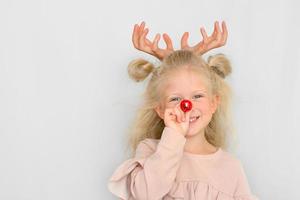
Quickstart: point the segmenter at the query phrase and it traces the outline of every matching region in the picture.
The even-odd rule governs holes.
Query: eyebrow
[[[175,97],[175,95],[179,95],[180,97],[180,94],[176,92],[174,93],[172,93],[165,98],[168,98],[174,95]],[[191,93],[194,93],[199,92],[206,93],[206,90],[196,90]]]

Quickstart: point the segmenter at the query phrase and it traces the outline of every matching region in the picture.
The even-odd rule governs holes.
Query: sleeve
[[[109,180],[108,185],[108,189],[115,195],[125,200],[131,199],[146,200],[144,199],[152,200],[156,200],[160,199],[168,193],[172,186],[175,180],[177,171],[180,164],[180,160],[182,156],[186,139],[182,134],[178,133],[169,127],[165,127],[160,140],[157,146],[156,150],[151,150],[145,141],[140,142],[136,150],[135,157],[125,161],[118,167]]]
[[[237,184],[234,197],[234,200],[259,200],[258,197],[253,194],[252,193],[250,188],[249,185],[244,169],[242,164],[239,160],[238,162],[238,175]]]

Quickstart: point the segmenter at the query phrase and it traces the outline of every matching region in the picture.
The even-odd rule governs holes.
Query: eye
[[[174,97],[170,99],[170,102],[175,100],[179,100],[181,98],[177,97]]]
[[[204,96],[202,95],[196,95],[193,97],[198,98],[200,98]]]

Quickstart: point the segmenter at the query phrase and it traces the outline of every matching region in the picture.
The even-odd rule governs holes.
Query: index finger
[[[186,117],[185,111],[184,113],[180,106],[180,102],[176,105],[175,109],[178,110],[179,114],[180,112],[180,117],[181,121],[184,121]]]

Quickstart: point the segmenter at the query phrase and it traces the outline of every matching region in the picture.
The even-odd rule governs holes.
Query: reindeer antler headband
[[[145,27],[145,22],[143,22],[139,25],[135,23],[132,37],[132,41],[135,48],[139,50],[154,56],[160,60],[161,60],[168,55],[174,51],[172,41],[168,34],[164,33],[163,38],[166,44],[166,48],[164,49],[157,47],[160,39],[160,34],[157,33],[152,43],[148,38],[147,40],[147,36],[149,29]],[[218,20],[214,24],[214,30],[211,36],[208,36],[204,28],[201,26],[200,30],[203,40],[198,43],[194,46],[189,46],[188,41],[189,33],[187,32],[184,33],[181,39],[181,49],[191,50],[197,55],[202,55],[212,49],[220,47],[225,45],[227,40],[228,33],[225,21],[222,22],[222,31],[221,31]]]

